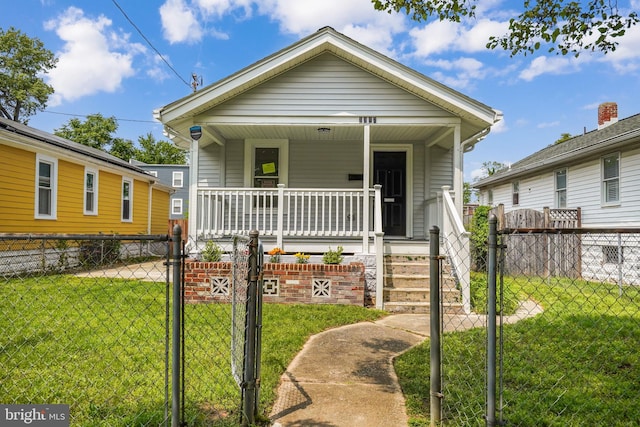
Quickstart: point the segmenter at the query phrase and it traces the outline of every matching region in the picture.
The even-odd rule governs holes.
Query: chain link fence
[[[167,421],[168,397],[166,387],[168,345],[167,326],[168,321],[167,236],[40,236],[2,235],[0,239],[0,357],[0,402],[7,404],[69,404],[71,425],[161,425]]]
[[[443,425],[581,426],[590,425],[624,426],[640,425],[640,406],[636,404],[640,389],[640,229],[505,229],[489,235],[489,246],[478,249],[471,273],[471,313],[441,314],[441,352],[442,406],[440,416]],[[446,280],[447,270],[443,263],[441,280]]]

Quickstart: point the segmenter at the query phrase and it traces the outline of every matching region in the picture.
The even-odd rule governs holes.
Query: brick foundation
[[[365,305],[365,267],[363,263],[354,262],[345,265],[306,264],[286,263],[265,263],[263,277],[266,285],[263,297],[265,302],[290,303]],[[212,302],[227,302],[231,299],[232,269],[230,262],[204,262],[188,260],[185,265],[185,303]],[[225,296],[224,289],[228,291]]]

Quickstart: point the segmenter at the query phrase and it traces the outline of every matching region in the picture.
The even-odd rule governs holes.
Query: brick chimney
[[[602,129],[618,121],[618,112],[617,103],[613,102],[607,102],[599,105],[598,110],[598,130]]]

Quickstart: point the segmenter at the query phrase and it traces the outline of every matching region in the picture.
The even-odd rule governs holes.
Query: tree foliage
[[[147,133],[147,135],[138,137],[139,148],[134,155],[134,158],[139,161],[149,164],[186,164],[186,154],[184,150],[180,149],[173,144],[167,141],[156,141],[155,137],[150,133]]]
[[[84,121],[78,118],[72,118],[59,129],[54,130],[55,135],[107,152],[119,158],[128,161],[132,159],[151,164],[186,164],[186,153],[167,141],[157,141],[151,133],[138,138],[139,148],[130,140],[113,136],[119,127],[116,117],[105,117],[99,113],[96,114],[88,115]]]
[[[483,170],[483,175],[475,179],[476,180],[491,176],[500,171],[509,167],[507,164],[501,162],[493,161],[486,161],[482,163],[481,169]]]
[[[554,142],[554,145],[556,145],[564,142],[568,140],[573,138],[573,136],[569,133],[562,133],[559,139]]]
[[[0,116],[15,121],[28,122],[28,117],[45,108],[50,95],[54,92],[53,87],[45,83],[42,76],[56,66],[57,59],[53,53],[45,48],[43,43],[38,38],[31,38],[13,27],[5,31],[0,27]]]
[[[618,44],[617,38],[622,37],[629,28],[639,22],[638,13],[632,10],[624,11],[619,10],[617,0],[593,0],[579,1],[557,0],[524,0],[523,10],[517,17],[510,19],[507,33],[503,35],[492,35],[486,47],[493,49],[499,46],[510,53],[511,57],[519,54],[528,55],[548,45],[548,51],[564,55],[572,52],[576,57],[584,50],[607,53],[615,50]],[[475,18],[477,0],[372,0],[375,9],[390,12],[403,12],[416,21],[425,21],[434,16],[442,21],[460,22],[463,17]]]
[[[98,113],[96,114],[88,115],[84,121],[78,118],[72,118],[59,129],[54,130],[54,134],[67,139],[98,149],[109,152],[114,140],[114,134],[118,128],[118,124],[115,117],[105,117]]]

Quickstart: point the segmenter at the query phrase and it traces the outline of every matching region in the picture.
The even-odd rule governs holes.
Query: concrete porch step
[[[402,288],[384,287],[384,302],[430,302],[430,290],[424,287],[414,288]],[[455,303],[460,302],[460,292],[455,288],[444,288],[441,297],[444,303]]]
[[[394,313],[411,313],[422,314],[430,312],[430,303],[426,302],[418,303],[420,302],[389,302],[385,304],[385,310]],[[463,314],[464,310],[461,303],[442,303],[442,310],[444,314]]]

